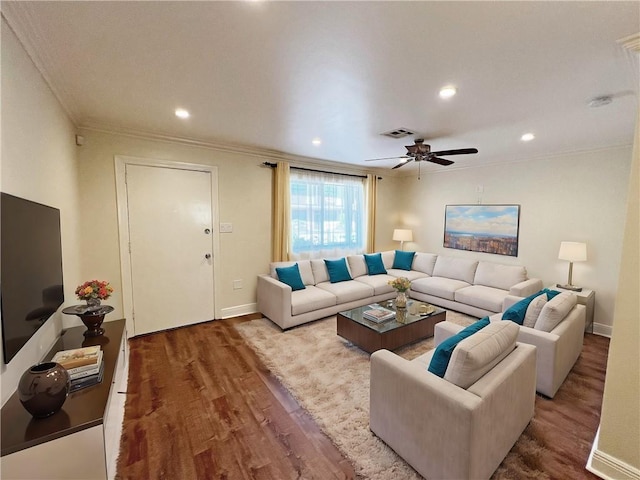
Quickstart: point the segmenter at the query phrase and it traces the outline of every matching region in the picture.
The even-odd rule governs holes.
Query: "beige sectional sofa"
[[[538,279],[529,279],[524,266],[508,265],[428,253],[416,252],[410,270],[393,269],[395,251],[384,251],[381,255],[387,274],[368,275],[367,265],[363,255],[346,256],[346,261],[352,280],[331,283],[324,259],[304,260],[296,262],[275,262],[270,264],[270,273],[258,275],[257,290],[258,310],[284,330],[307,322],[333,315],[338,312],[364,305],[394,298],[396,293],[387,281],[399,277],[407,277],[412,282],[409,297],[479,317],[502,312],[504,300],[509,296],[525,297],[542,289],[542,281]],[[295,291],[288,285],[278,280],[276,268],[290,266],[297,263],[304,288]]]

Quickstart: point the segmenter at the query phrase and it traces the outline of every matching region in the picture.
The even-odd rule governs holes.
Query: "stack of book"
[[[373,307],[363,312],[363,317],[373,322],[378,323],[395,318],[395,312],[381,307]]]
[[[92,346],[77,349],[67,350],[57,352],[52,359],[52,361],[61,364],[69,373],[71,380],[70,393],[84,388],[98,384],[102,381],[104,371],[103,352],[99,346]]]

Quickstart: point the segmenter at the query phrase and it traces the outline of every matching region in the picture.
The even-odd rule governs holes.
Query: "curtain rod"
[[[339,173],[321,170],[312,169],[294,166],[290,166],[291,169],[295,169],[305,171],[315,172],[322,173],[347,176],[361,178],[367,178],[367,176],[365,175],[350,174],[344,173]],[[274,169],[277,165],[276,163],[267,162],[263,162],[263,165]],[[379,181],[383,177],[377,177]]]

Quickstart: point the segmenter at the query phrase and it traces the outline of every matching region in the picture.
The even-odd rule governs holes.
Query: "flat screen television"
[[[60,213],[58,209],[37,203],[1,192],[0,201],[0,301],[4,362],[8,363],[37,331],[45,323],[64,301],[60,220]]]

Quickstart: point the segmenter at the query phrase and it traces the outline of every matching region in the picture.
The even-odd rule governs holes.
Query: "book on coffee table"
[[[371,308],[363,312],[363,317],[374,322],[378,323],[395,318],[395,312],[393,311],[379,307],[377,308]]]

